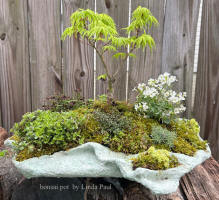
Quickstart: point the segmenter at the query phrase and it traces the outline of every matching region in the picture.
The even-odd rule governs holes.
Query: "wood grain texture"
[[[0,2],[0,102],[2,122],[2,126],[8,130],[12,127],[13,124],[21,119],[22,114],[23,114],[31,109],[30,79],[29,74],[29,60],[28,43],[27,12],[27,0],[22,1],[10,0],[6,1],[2,0]]]
[[[126,0],[122,0],[118,1],[114,0],[97,0],[97,12],[100,13],[104,13],[109,15],[114,19],[116,26],[117,24],[118,29],[123,28],[128,26],[128,24],[129,2]],[[125,100],[126,96],[126,61],[123,66],[120,69],[115,81],[114,86],[115,90],[114,91],[114,95],[115,99],[124,100]],[[109,67],[109,70],[110,74],[114,74],[117,70],[119,66],[119,61],[115,59],[111,58],[112,54],[108,53],[105,53],[104,58],[105,61]],[[107,90],[107,85],[104,81],[99,80],[96,85],[97,85],[96,91],[97,95],[106,94]],[[105,70],[103,68],[102,63],[98,56],[97,57],[97,77],[102,74],[105,74]],[[120,32],[124,37],[125,33],[126,32]],[[99,45],[98,43],[97,46]]]
[[[193,170],[189,173],[182,177],[180,184],[183,190],[186,197],[190,200],[218,200],[219,198],[219,193],[218,189],[219,185],[219,165],[215,159],[211,158],[210,158],[201,165],[198,166]]]
[[[93,76],[94,76],[93,49],[88,45],[87,41],[80,41],[80,38],[76,39],[73,37],[66,39],[63,43],[63,50],[64,68],[63,72],[64,84],[64,93],[69,96],[75,95],[75,91],[80,91],[81,95],[85,98],[93,98],[94,79]],[[70,25],[70,18],[71,14],[79,8],[88,9],[94,10],[94,0],[63,0],[63,18],[64,28],[69,27]]]
[[[60,37],[61,21],[61,4],[60,0],[56,0],[50,1],[51,0],[32,1],[28,1],[29,21],[29,39],[30,55],[31,81],[32,103],[32,109],[34,110],[41,107],[46,97],[50,95],[56,94],[61,92],[62,90],[60,83],[57,79],[56,74],[59,74],[61,78],[61,41]],[[56,73],[53,72],[55,69]]]
[[[197,76],[195,98],[194,115],[200,124],[201,130],[201,136],[205,139],[207,139],[210,145],[214,158],[219,161],[219,113],[219,66],[218,68],[219,58],[218,54],[219,50],[219,26],[218,22],[219,18],[219,1],[215,0],[207,0],[203,2],[203,10],[201,32],[200,44],[199,59]]]
[[[140,6],[148,8],[157,19],[159,22],[159,26],[153,26],[152,29],[146,34],[149,34],[154,38],[156,45],[152,52],[148,47],[143,51],[140,49],[135,51],[136,55],[136,58],[130,58],[130,62],[129,83],[129,98],[131,102],[133,102],[135,98],[135,93],[132,92],[133,88],[137,86],[139,82],[140,83],[145,82],[150,78],[156,78],[161,72],[161,65],[163,41],[163,31],[165,15],[164,16],[165,6],[165,1],[143,0],[134,0],[136,1],[132,1],[132,13],[140,4]]]
[[[2,127],[2,110],[1,105],[2,107],[1,98],[1,89],[0,91],[0,127]],[[0,88],[1,88],[1,87],[0,86]]]
[[[188,96],[186,104],[188,111],[191,111],[192,99],[192,87],[194,59],[195,41],[195,32],[197,24],[198,16],[199,1],[191,0],[180,1],[182,0],[166,0],[165,18],[164,29],[163,41],[162,64],[162,73],[168,72],[177,76],[178,82],[176,85],[176,89],[180,91],[186,91]]]
[[[2,125],[2,114],[1,101],[1,95],[0,97],[0,128]],[[0,93],[1,93],[1,92],[0,91]]]

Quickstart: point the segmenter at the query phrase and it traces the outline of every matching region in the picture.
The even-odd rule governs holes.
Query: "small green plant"
[[[175,132],[171,132],[166,129],[161,127],[162,126],[154,126],[152,127],[151,136],[153,143],[158,144],[164,145],[171,149],[174,145],[174,142],[176,138],[176,134]]]
[[[129,26],[121,29],[127,31],[127,36],[125,37],[119,35],[119,31],[117,31],[116,25],[113,19],[109,15],[105,14],[100,14],[96,13],[91,10],[87,9],[87,10],[80,9],[76,11],[72,14],[70,20],[72,25],[64,30],[62,37],[64,39],[68,36],[74,36],[75,38],[79,37],[86,40],[89,45],[95,49],[103,65],[104,71],[105,69],[105,74],[100,75],[98,79],[103,80],[108,82],[108,93],[107,91],[108,99],[112,100],[114,92],[113,85],[115,81],[120,69],[129,56],[135,57],[134,50],[140,48],[144,49],[147,45],[152,49],[155,45],[153,38],[147,33],[153,24],[158,24],[157,20],[148,9],[140,6],[132,13],[132,20]],[[112,52],[114,58],[120,59],[120,66],[114,74],[111,74],[110,72],[108,63],[104,59],[104,55],[108,52]],[[98,41],[98,45],[94,45],[97,43]],[[128,47],[131,49],[128,51]]]
[[[162,170],[175,167],[179,165],[178,159],[174,156],[173,155],[171,156],[169,152],[167,150],[161,149],[156,149],[152,146],[153,147],[150,147],[146,153],[142,153],[136,158],[132,159],[134,168],[140,167],[147,168],[154,170]]]
[[[107,102],[107,96],[103,94],[104,95],[100,95],[99,98],[99,100],[104,103],[105,102]]]
[[[85,102],[78,96],[75,98],[71,98],[64,95],[55,95],[57,96],[51,96],[46,98],[47,102],[43,105],[43,109],[46,110],[50,110],[54,112],[64,112],[76,109],[85,104]]]
[[[30,151],[36,148],[40,150],[46,146],[50,146],[54,145],[60,149],[64,149],[71,143],[82,144],[84,139],[80,132],[81,131],[80,127],[86,118],[86,114],[82,115],[73,111],[58,113],[60,112],[55,112],[38,110],[32,113],[28,113],[24,115],[22,120],[18,125],[17,122],[11,130],[15,135],[19,137],[19,141],[15,141],[16,148],[18,152],[24,150],[26,147]]]
[[[3,157],[7,155],[8,151],[6,150],[2,150],[4,151],[0,151],[0,157]]]
[[[99,111],[94,111],[94,117],[100,124],[101,128],[101,132],[103,133],[107,133],[112,137],[116,135],[120,135],[124,130],[129,131],[131,128],[130,120],[127,118],[123,116],[121,116],[121,114],[117,112],[107,113]]]
[[[183,106],[182,102],[185,100],[186,94],[185,92],[176,93],[172,88],[172,84],[177,81],[175,76],[170,76],[170,74],[168,73],[164,73],[159,76],[158,79],[149,79],[147,85],[143,83],[139,84],[137,88],[133,89],[138,92],[137,100],[135,104],[135,110],[149,118],[155,119],[162,123],[169,124],[178,117],[177,116],[177,115],[185,111],[186,108]]]

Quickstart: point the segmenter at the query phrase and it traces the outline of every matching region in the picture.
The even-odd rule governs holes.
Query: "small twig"
[[[53,73],[54,74],[56,79],[61,86],[62,88],[63,84],[63,81],[62,83],[61,77],[56,71],[54,66],[51,66],[50,69]]]

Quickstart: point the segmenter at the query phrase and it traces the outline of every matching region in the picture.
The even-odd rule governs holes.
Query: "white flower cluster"
[[[169,86],[171,86],[171,84],[177,81],[176,76],[172,76],[168,73],[166,72],[163,74],[159,75],[158,79],[149,79],[148,82],[148,86],[153,87],[158,87],[160,88],[164,86],[164,85]]]
[[[186,92],[180,92],[178,93],[172,90],[171,87],[172,84],[177,81],[176,76],[173,76],[166,72],[165,73],[160,75],[157,79],[150,79],[149,78],[147,86],[145,83],[140,83],[134,90],[139,92],[135,106],[135,110],[137,111],[146,112],[150,110],[150,106],[155,104],[155,102],[158,104],[163,102],[167,104],[169,109],[165,110],[162,114],[167,116],[180,114],[186,110],[186,108],[182,105],[182,101],[184,101],[186,96]]]
[[[149,107],[148,107],[147,103],[143,102],[141,103],[135,104],[135,110],[138,111],[136,110],[141,110],[145,112],[146,112]]]

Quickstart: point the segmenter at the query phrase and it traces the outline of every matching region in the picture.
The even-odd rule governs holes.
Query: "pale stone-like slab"
[[[186,173],[190,171],[195,167],[203,162],[211,156],[211,152],[208,146],[206,151],[201,150],[197,151],[194,157],[187,156],[183,154],[173,153],[178,159],[181,165],[175,168],[164,170],[151,170],[143,168],[138,168],[133,170],[130,158],[137,156],[138,155],[130,155],[128,156],[122,153],[118,153],[114,152],[100,144],[91,142],[79,146],[68,151],[61,151],[49,156],[45,155],[38,158],[35,157],[21,162],[19,162],[13,159],[13,163],[18,170],[27,178],[38,177],[122,177],[132,181],[135,181],[140,183],[151,190],[154,194],[168,194],[176,191],[178,187],[180,178]],[[5,145],[10,144],[10,141],[6,140]]]

